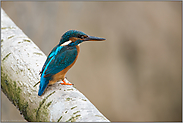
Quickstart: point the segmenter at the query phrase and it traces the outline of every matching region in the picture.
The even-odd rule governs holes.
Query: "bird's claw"
[[[71,83],[66,83],[65,80],[61,80],[64,82],[59,84],[64,85],[75,85]]]

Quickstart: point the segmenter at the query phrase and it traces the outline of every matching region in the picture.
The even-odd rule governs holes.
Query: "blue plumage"
[[[42,94],[47,86],[49,82],[49,80],[52,80],[52,76],[57,73],[61,71],[65,68],[73,63],[77,55],[77,51],[76,47],[61,46],[57,46],[57,47],[53,49],[56,49],[52,51],[48,57],[42,70],[42,72],[40,84],[40,88],[38,94],[39,96],[42,95]]]
[[[58,55],[53,56],[53,57],[50,61],[49,65],[47,65],[45,69],[46,69],[44,73],[44,77],[48,77],[53,75],[61,71],[72,63],[73,63],[77,55],[77,51],[76,47],[70,46],[72,47],[66,46],[64,47],[60,46],[61,48],[59,49],[60,48],[56,48],[60,50],[57,51],[56,54]]]
[[[72,67],[76,60],[79,53],[79,48],[78,44],[83,42],[84,41],[90,41],[88,40],[95,41],[100,41],[105,40],[104,38],[100,38],[86,35],[86,34],[80,31],[74,30],[69,30],[71,31],[67,31],[62,37],[58,45],[52,49],[46,60],[41,72],[40,71],[41,76],[39,89],[38,94],[40,96],[42,95],[44,91],[48,84],[54,84],[56,81],[61,80],[63,81],[65,85],[69,83],[65,83],[64,79],[65,77],[66,72]]]
[[[63,42],[69,41],[71,37],[78,37],[83,35],[87,35],[86,34],[80,31],[74,30],[70,30],[65,33],[63,35],[60,40],[59,45],[65,43]]]

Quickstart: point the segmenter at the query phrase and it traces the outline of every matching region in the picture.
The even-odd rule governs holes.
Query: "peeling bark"
[[[13,104],[17,107],[27,121],[34,121],[34,122],[38,121],[61,122],[96,122],[109,122],[109,120],[99,112],[95,106],[81,93],[73,86],[64,85],[58,84],[61,82],[58,82],[53,85],[48,87],[45,92],[42,96],[38,96],[39,81],[40,79],[39,73],[46,59],[46,57],[44,53],[20,30],[6,14],[1,8],[1,88],[2,90]],[[66,78],[65,80],[67,83],[68,81]]]

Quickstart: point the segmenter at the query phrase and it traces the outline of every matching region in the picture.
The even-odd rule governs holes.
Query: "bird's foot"
[[[64,85],[72,85],[74,84],[68,83],[66,83],[65,80],[61,80],[64,82],[59,84]]]

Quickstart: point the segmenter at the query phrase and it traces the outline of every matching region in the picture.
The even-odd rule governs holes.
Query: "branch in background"
[[[91,102],[81,93],[77,89],[72,86],[62,85],[58,82],[53,85],[48,87],[44,94],[42,96],[38,96],[39,80],[40,78],[39,73],[46,59],[46,57],[42,51],[18,28],[6,14],[1,8],[1,88],[2,90],[13,104],[17,107],[27,121],[39,121],[64,122],[68,121],[81,122],[109,122],[109,120],[103,116]]]

